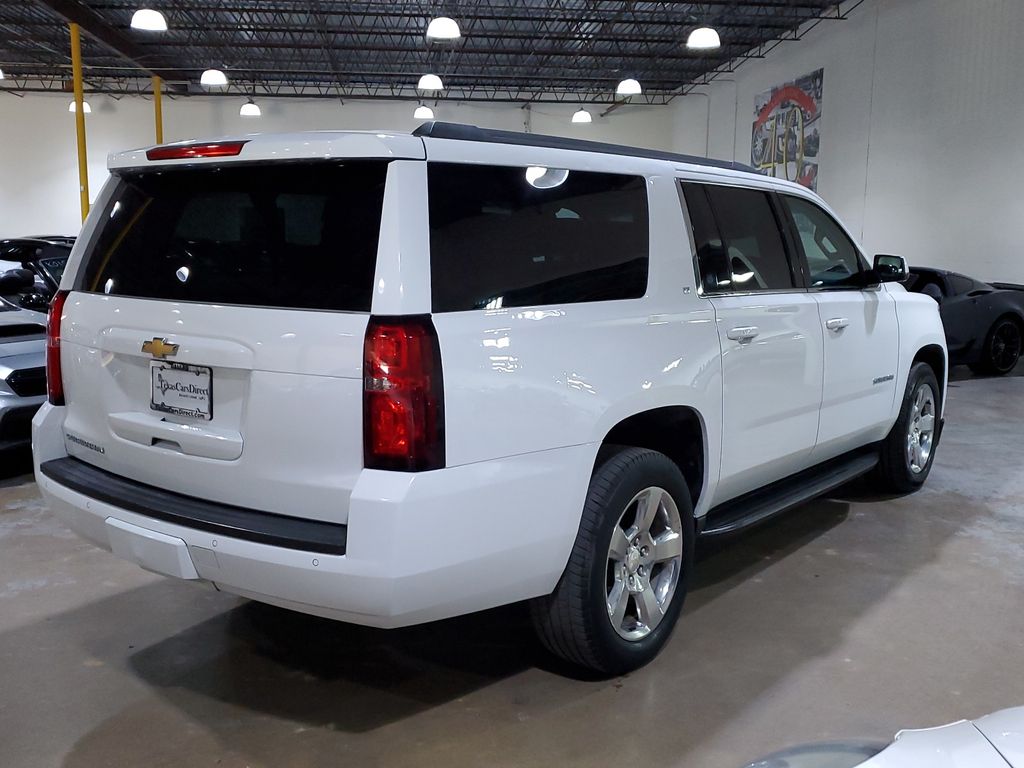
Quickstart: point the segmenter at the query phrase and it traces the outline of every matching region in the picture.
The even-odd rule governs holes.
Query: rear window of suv
[[[387,161],[242,165],[146,171],[121,175],[102,217],[103,225],[90,245],[77,289],[121,296],[208,303],[347,311],[369,311],[370,307],[387,167]]]
[[[431,272],[433,311],[438,312],[639,298],[646,292],[648,272],[648,205],[644,179],[637,176],[547,168],[430,163],[428,169]]]

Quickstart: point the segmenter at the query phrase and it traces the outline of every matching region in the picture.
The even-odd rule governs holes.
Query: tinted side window
[[[796,286],[777,218],[772,207],[769,194],[759,190],[711,185],[704,185],[725,254],[715,255],[714,265],[720,266],[723,258],[727,264],[727,276],[718,275],[717,285],[710,290],[726,291],[785,290]]]
[[[646,293],[648,269],[648,209],[644,178],[628,175],[535,168],[429,163],[428,176],[432,295],[434,312],[636,298]]]
[[[862,264],[856,247],[830,215],[814,203],[800,198],[784,196],[784,200],[794,221],[802,248],[808,264],[811,287],[836,287],[858,285],[857,275],[862,271]]]
[[[683,191],[693,235],[701,282],[705,291],[732,290],[732,272],[728,256],[720,234],[704,186],[695,184],[683,184]]]

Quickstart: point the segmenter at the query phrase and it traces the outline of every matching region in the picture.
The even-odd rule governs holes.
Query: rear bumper
[[[186,551],[198,578],[214,582],[220,589],[272,604],[369,626],[396,627],[454,616],[549,593],[563,571],[577,531],[596,446],[578,446],[421,473],[362,471],[350,499],[344,554],[333,554],[295,545],[283,546],[254,539],[248,533],[204,528],[182,516],[146,514],[145,505],[118,500],[113,492],[101,493],[59,478],[43,466],[66,455],[63,445],[63,409],[45,405],[33,422],[37,482],[46,501],[62,521],[83,537],[155,571],[193,578],[189,567],[171,572],[159,564],[153,541]],[[122,541],[134,531],[140,546],[128,547]],[[161,496],[162,509],[170,500]]]

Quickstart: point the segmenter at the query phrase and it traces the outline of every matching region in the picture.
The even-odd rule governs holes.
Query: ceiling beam
[[[78,24],[83,31],[149,75],[159,76],[166,81],[178,81],[187,79],[187,75],[177,70],[154,66],[147,60],[151,58],[144,48],[110,25],[100,16],[88,7],[75,0],[38,0],[38,2],[69,22]],[[169,88],[181,90],[179,86],[169,86]]]

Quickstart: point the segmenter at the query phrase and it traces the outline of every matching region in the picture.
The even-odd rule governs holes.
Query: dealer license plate
[[[212,369],[208,367],[176,363],[151,361],[152,390],[151,395],[151,409],[176,415],[208,420],[212,419]]]

